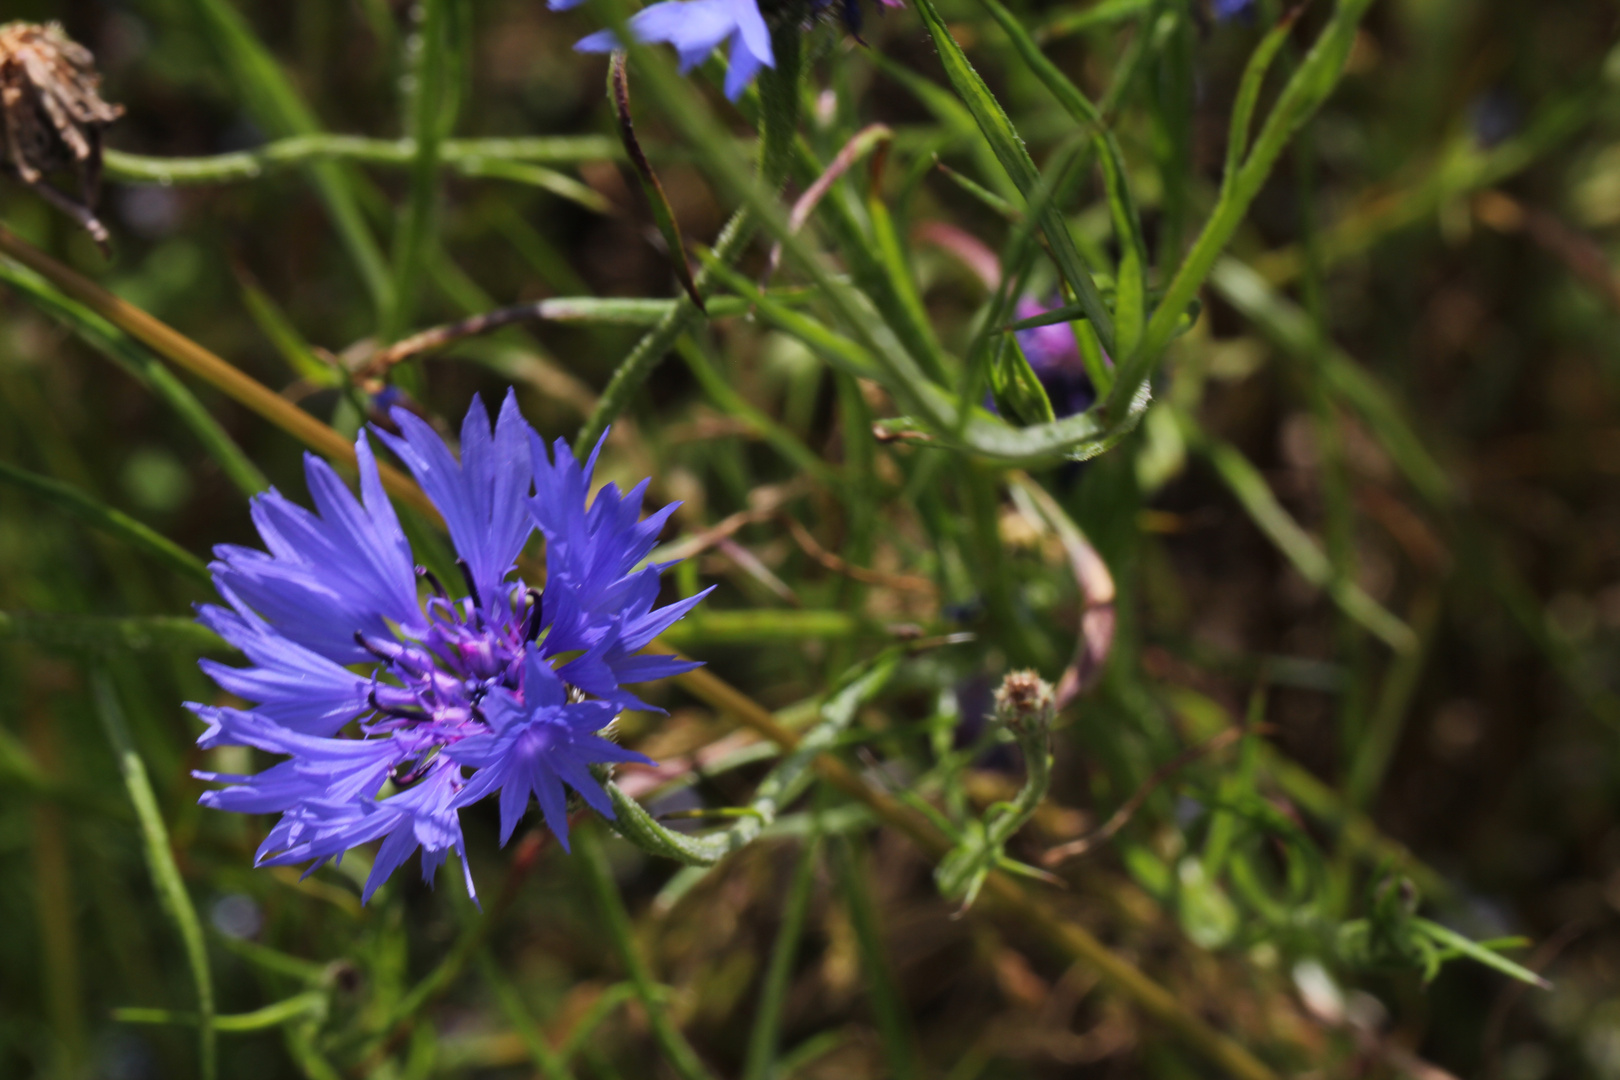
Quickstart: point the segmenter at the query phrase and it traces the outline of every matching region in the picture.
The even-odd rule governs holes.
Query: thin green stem
[[[574,832],[574,843],[586,880],[611,941],[634,987],[665,1060],[683,1080],[713,1080],[713,1076],[669,1016],[665,1001],[635,941],[633,926],[594,826],[587,825]]]
[[[315,133],[274,140],[254,149],[204,157],[156,157],[111,150],[104,151],[106,177],[115,181],[169,186],[236,183],[257,180],[277,170],[329,161],[342,161],[393,168],[410,168],[419,156],[414,138],[384,139],[341,134]],[[439,167],[468,176],[501,176],[498,165],[562,166],[623,158],[623,150],[614,139],[600,136],[546,136],[504,138],[446,139],[439,145]]]
[[[1306,57],[1282,91],[1244,163],[1231,183],[1224,187],[1214,210],[1167,288],[1146,329],[1140,345],[1119,365],[1117,382],[1104,407],[1109,416],[1121,420],[1175,334],[1182,317],[1233,236],[1290,138],[1326,99],[1340,78],[1359,24],[1372,0],[1341,0],[1333,16]]]
[[[788,891],[777,936],[762,987],[758,996],[758,1008],[750,1034],[743,1080],[771,1080],[778,1075],[777,1060],[781,1019],[813,887],[820,853],[820,837],[813,833],[801,855]]]
[[[790,26],[772,35],[777,65],[760,73],[760,91],[762,100],[760,149],[757,170],[760,184],[774,194],[787,177],[798,123],[800,32],[797,26]],[[668,315],[647,333],[619,365],[595,407],[573,442],[576,455],[587,454],[613,420],[624,411],[659,362],[671,351],[679,337],[701,316],[701,311],[689,296],[682,296]],[[736,261],[751,242],[758,226],[759,218],[745,205],[735,211],[713,247],[713,259],[724,266]],[[706,265],[695,278],[695,287],[701,295],[710,280],[710,268]]]
[[[175,861],[165,824],[143,762],[132,742],[118,698],[106,674],[98,671],[92,675],[92,691],[102,726],[111,744],[139,823],[148,867],[157,893],[177,928],[196,992],[197,1010],[199,1073],[203,1080],[213,1080],[217,1074],[216,1059],[215,1006],[210,968],[201,925]]]

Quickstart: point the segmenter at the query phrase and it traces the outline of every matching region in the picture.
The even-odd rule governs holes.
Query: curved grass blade
[[[257,122],[280,135],[311,135],[319,133],[319,123],[272,55],[258,39],[243,16],[226,0],[190,0],[190,8],[197,16]],[[382,253],[365,223],[353,183],[340,164],[329,161],[315,161],[308,165],[309,176],[367,287],[379,316],[389,310],[393,302],[393,286]]]
[[[701,311],[705,310],[704,300],[693,277],[678,222],[658,177],[641,146],[636,134],[631,110],[626,54],[616,51],[610,60],[608,76],[609,96],[613,106],[623,144],[665,244],[667,258],[677,278],[694,305]]]
[[[215,1013],[211,973],[201,926],[175,861],[168,833],[143,763],[132,742],[115,692],[106,674],[97,670],[92,676],[92,691],[98,712],[136,812],[144,843],[145,855],[155,888],[168,914],[175,922],[194,984],[197,1000],[199,1074],[203,1080],[214,1080],[217,1075]]]
[[[231,481],[247,496],[267,490],[269,481],[180,379],[129,335],[34,272],[8,259],[0,259],[0,277],[136,380],[146,385],[175,412]]]
[[[48,648],[81,655],[86,652],[174,650],[194,655],[233,653],[233,648],[208,629],[189,618],[176,616],[137,616],[125,617],[13,611],[0,613],[0,639],[13,638]]]
[[[144,552],[183,576],[206,585],[212,583],[207,568],[201,560],[143,523],[103,503],[69,484],[0,461],[0,480],[24,489],[93,527]]]
[[[1038,170],[1009,118],[955,40],[931,0],[916,0],[916,5],[936,45],[951,82],[967,106],[1003,168],[1027,201],[1033,201],[1040,181]],[[1054,259],[1084,309],[1106,351],[1113,355],[1116,347],[1113,318],[1082,259],[1058,207],[1047,204],[1037,218],[1051,248]]]

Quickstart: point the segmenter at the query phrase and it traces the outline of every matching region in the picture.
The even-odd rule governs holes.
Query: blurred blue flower
[[[730,42],[725,92],[735,102],[763,68],[775,66],[770,29],[757,0],[661,0],[630,17],[629,28],[639,42],[671,44],[678,53],[683,75],[705,60],[716,47]],[[834,9],[850,33],[858,36],[862,25],[861,0],[811,0],[798,17],[775,12],[778,20],[822,15]],[[603,53],[622,47],[612,31],[602,30],[581,39],[575,46],[577,51]],[[578,6],[584,0],[548,0],[551,10],[565,10]],[[879,0],[883,7],[903,7],[903,0]]]
[[[1214,14],[1216,19],[1220,21],[1225,21],[1239,15],[1247,15],[1253,8],[1254,0],[1212,0]]]
[[[1084,412],[1096,401],[1095,389],[1086,371],[1072,325],[1066,321],[1014,332],[1017,342],[1048,396],[1055,416],[1060,419]],[[1029,319],[1055,309],[1058,304],[1045,304],[1026,297],[1018,302],[1015,311],[1017,320]]]
[[[227,786],[203,795],[202,804],[231,812],[282,814],[256,854],[258,864],[311,863],[310,871],[371,840],[382,841],[364,890],[365,899],[420,847],[425,881],[455,851],[473,895],[458,815],[461,808],[498,791],[504,844],[535,796],[548,826],[567,847],[566,787],[608,817],[613,809],[588,766],[647,759],[600,736],[623,708],[649,708],[623,685],[678,674],[696,665],[675,658],[637,653],[706,595],[655,608],[661,565],[634,569],[651,549],[673,506],[640,519],[645,482],[623,496],[612,483],[588,500],[596,453],[582,467],[560,439],[551,452],[521,417],[509,392],[494,426],[476,397],[462,425],[460,462],[426,422],[400,408],[391,414],[401,434],[376,433],[409,469],[446,520],[463,580],[456,596],[414,560],[382,485],[367,436],[357,439],[360,499],[318,458],[305,459],[314,514],[272,491],[253,500],[252,517],[268,551],[221,545],[211,568],[223,605],[200,606],[199,619],[247,655],[245,669],[203,660],[204,671],[250,708],[187,705],[207,724],[200,746],[241,745],[288,757],[257,775],[196,774]],[[538,526],[547,541],[548,576],[543,592],[512,579],[518,556]]]
[[[736,100],[762,67],[775,67],[769,31],[756,0],[665,0],[642,10],[629,19],[629,28],[638,41],[670,44],[677,50],[683,75],[705,60],[713,49],[725,42],[731,41],[725,91],[729,99]],[[609,52],[621,47],[612,31],[602,30],[579,41],[574,48],[584,52]],[[553,11],[575,7],[583,0],[550,0]]]

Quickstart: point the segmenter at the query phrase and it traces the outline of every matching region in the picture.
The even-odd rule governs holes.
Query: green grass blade
[[[1345,613],[1400,654],[1409,653],[1417,648],[1417,640],[1411,628],[1381,605],[1356,584],[1336,574],[1327,556],[1279,503],[1259,471],[1231,444],[1205,436],[1189,416],[1178,416],[1189,443],[1203,451],[1218,474],[1254,522],[1307,581],[1324,590]]]
[[[72,516],[154,558],[182,576],[203,584],[212,584],[206,565],[200,559],[143,523],[103,503],[71,485],[0,461],[0,480],[26,490]]]
[[[268,480],[191,391],[168,367],[142,344],[29,269],[7,259],[0,259],[0,279],[6,282],[137,381],[143,383],[171,409],[198,440],[230,480],[246,495],[254,495],[269,488]]]
[[[820,851],[819,837],[813,834],[804,847],[784,901],[780,924],[763,984],[758,995],[758,1004],[749,1038],[743,1080],[773,1080],[778,1074],[776,1066],[781,1020],[813,888]]]
[[[713,1080],[712,1075],[670,1017],[664,1000],[635,940],[634,929],[594,826],[588,823],[573,834],[576,852],[598,912],[635,990],[666,1063],[684,1080]]]
[[[884,1049],[889,1075],[896,1080],[911,1080],[920,1074],[914,1037],[909,1027],[906,1006],[901,998],[882,939],[882,932],[875,904],[867,889],[867,878],[849,839],[838,837],[829,842],[834,870],[854,931],[867,993]]]
[[[198,1071],[202,1080],[214,1080],[217,1074],[215,1016],[212,977],[200,923],[180,874],[156,798],[143,763],[132,742],[115,691],[106,675],[98,671],[92,675],[92,691],[101,722],[113,750],[125,785],[135,809],[144,843],[145,855],[155,889],[177,929],[195,987],[197,1000],[198,1052]]]
[[[277,136],[317,135],[320,125],[274,58],[258,39],[241,13],[227,0],[189,0],[191,6],[256,120]],[[368,290],[379,316],[393,308],[393,285],[382,253],[365,223],[352,182],[338,163],[318,160],[308,165],[309,175]]]
[[[234,649],[211,631],[189,618],[176,616],[148,616],[120,617],[13,611],[0,613],[0,640],[11,638],[72,654],[88,652],[174,650],[193,655],[231,653]]]
[[[383,342],[394,342],[411,326],[431,244],[437,232],[441,144],[449,135],[458,111],[460,93],[452,77],[456,0],[423,0],[416,8],[419,24],[406,47],[412,69],[405,78],[405,127],[414,145],[408,194],[395,235],[391,297],[380,331]]]
[[[916,0],[916,5],[936,45],[951,82],[967,106],[1003,168],[1027,201],[1033,201],[1040,180],[1038,170],[1009,118],[955,40],[931,0]],[[1037,217],[1057,263],[1093,325],[1104,348],[1112,355],[1116,349],[1113,319],[1083,261],[1059,209],[1048,204]]]

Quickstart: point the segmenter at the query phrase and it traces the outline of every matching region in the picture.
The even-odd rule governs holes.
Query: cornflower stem
[[[324,160],[347,160],[362,164],[409,169],[419,156],[414,138],[393,140],[325,133],[279,138],[253,150],[201,157],[153,157],[108,149],[104,154],[105,175],[109,180],[167,186],[232,183],[256,180],[276,170]],[[623,158],[623,150],[615,139],[599,136],[558,136],[509,138],[447,139],[440,144],[439,167],[470,176],[484,175],[483,170],[491,162],[552,166]]]
[[[1143,1013],[1162,1025],[1190,1048],[1238,1080],[1279,1080],[1278,1075],[1250,1052],[1183,1005],[1177,998],[1130,962],[1107,948],[1084,928],[1065,918],[1051,903],[1030,893],[1024,884],[1002,872],[992,870],[985,880],[982,903],[974,909],[976,914],[995,917],[1054,948],[1069,961],[1085,964]],[[951,850],[951,840],[921,813],[869,785],[835,755],[826,752],[815,759],[812,768],[825,781],[868,807],[881,821],[904,834],[933,859],[941,859]],[[797,747],[801,737],[781,724],[769,711],[707,670],[701,668],[675,677],[682,687],[777,744],[785,753]]]
[[[195,987],[197,1000],[199,1075],[203,1080],[213,1080],[217,1074],[216,1057],[215,1006],[210,968],[200,924],[174,858],[166,827],[144,765],[133,744],[116,694],[105,672],[96,672],[92,677],[92,689],[101,723],[111,744],[143,836],[146,859],[156,892],[176,925]]]
[[[762,71],[759,81],[762,104],[758,175],[763,186],[775,192],[786,179],[798,124],[800,32],[794,25],[772,35],[777,67]],[[624,410],[660,361],[673,349],[679,337],[704,314],[689,295],[682,295],[673,309],[640,339],[620,364],[574,441],[575,455],[587,454],[611,422]],[[727,267],[743,254],[757,231],[759,220],[745,204],[736,210],[723,229],[713,248],[713,261]],[[696,274],[694,288],[700,295],[713,279],[710,267],[706,265]]]
[[[630,919],[593,824],[576,830],[574,842],[585,872],[585,878],[600,911],[604,924],[646,1012],[655,1039],[669,1064],[685,1080],[713,1080],[713,1076],[703,1064],[692,1047],[670,1018],[658,986],[636,944]]]
[[[0,252],[33,270],[75,300],[177,366],[200,378],[325,456],[353,465],[356,461],[353,445],[342,435],[193,340],[87,278],[0,226]],[[437,522],[439,515],[423,492],[401,472],[384,462],[377,462],[381,482],[390,493]]]

